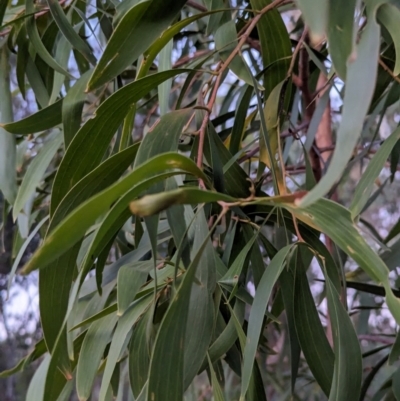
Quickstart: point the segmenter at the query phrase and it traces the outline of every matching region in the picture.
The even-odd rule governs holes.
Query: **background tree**
[[[43,337],[16,367],[1,374],[4,378],[40,361],[25,397],[28,401],[97,400],[242,400],[327,399],[331,400],[400,399],[399,337],[394,334],[400,319],[400,304],[397,277],[400,226],[396,199],[400,148],[397,110],[399,103],[400,5],[397,1],[311,0],[192,1],[174,0],[41,1],[1,2],[0,94],[0,188],[3,195],[1,269],[11,284],[17,271],[23,275],[38,271],[40,320]],[[375,213],[386,213],[391,227],[383,226]]]

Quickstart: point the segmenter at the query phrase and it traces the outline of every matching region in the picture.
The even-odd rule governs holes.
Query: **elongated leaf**
[[[138,200],[131,202],[130,207],[131,212],[140,216],[149,216],[159,212],[173,205],[184,204],[192,204],[222,201],[229,202],[233,202],[234,198],[220,193],[202,190],[195,188],[181,188],[179,189],[152,195],[147,195]]]
[[[150,76],[137,81],[125,86],[116,92],[99,106],[94,117],[86,122],[76,134],[67,150],[58,170],[53,187],[51,203],[51,209],[52,213],[69,190],[73,186],[82,178],[96,167],[101,161],[109,145],[111,139],[128,111],[131,104],[139,100],[154,88],[167,79],[188,70],[173,70]],[[98,135],[99,131],[103,134]]]
[[[167,310],[157,334],[150,364],[147,397],[147,401],[162,399],[166,393],[171,400],[182,400],[184,389],[184,354],[181,350],[185,340],[186,330],[188,321],[189,307],[192,285],[200,285],[194,282],[195,276],[204,252],[209,242],[210,232],[204,239],[200,238],[201,244],[197,252],[185,274],[181,283]],[[159,380],[161,372],[163,372],[163,381]]]
[[[211,346],[208,353],[212,361],[215,362],[219,359],[231,349],[238,337],[238,335],[234,321],[235,317],[231,317],[228,323],[223,331],[220,335],[214,342]],[[238,320],[240,325],[242,325],[244,318],[245,307],[245,303],[237,299],[233,310],[234,310],[235,315]]]
[[[258,286],[250,314],[249,321],[249,326],[247,336],[246,345],[244,351],[244,355],[241,391],[241,400],[243,400],[247,392],[252,374],[258,343],[261,333],[263,320],[273,288],[279,277],[285,265],[285,261],[287,257],[292,249],[292,245],[288,245],[280,250],[272,260],[266,269]]]
[[[45,358],[42,361],[40,365],[36,371],[30,383],[27,393],[26,397],[26,401],[34,401],[43,400],[45,380],[50,361],[50,355],[46,354]]]
[[[400,36],[399,32],[397,28],[400,17],[400,11],[398,7],[393,4],[388,3],[386,4],[382,4],[379,8],[377,12],[377,16],[378,20],[389,32],[392,37],[395,49],[396,55],[396,61],[395,66],[393,72],[396,76],[400,74]]]
[[[358,263],[363,270],[375,281],[382,284],[386,291],[386,301],[391,312],[396,321],[400,323],[400,300],[396,298],[391,289],[388,277],[389,271],[387,267],[382,260],[366,242],[352,222],[350,212],[339,204],[325,199],[320,199],[311,206],[305,208],[287,207],[297,217],[301,220],[325,233],[345,252]]]
[[[291,393],[295,394],[295,386],[300,364],[301,349],[296,330],[294,311],[294,303],[298,301],[294,297],[295,293],[294,289],[295,279],[294,275],[298,256],[301,257],[306,253],[290,258],[289,263],[289,268],[282,271],[279,281],[283,300],[285,307],[285,311],[287,320],[289,336],[290,348],[291,370]],[[297,249],[297,252],[301,252],[302,250]]]
[[[123,17],[117,26],[111,37],[103,54],[98,63],[88,84],[88,91],[92,90],[110,81],[138,59],[138,58],[161,34],[173,21],[176,16],[185,3],[185,0],[152,0],[150,1],[144,1],[133,6]],[[141,40],[136,39],[141,36]],[[146,31],[146,35],[142,34]]]
[[[135,397],[138,397],[145,386],[148,378],[148,373],[150,361],[150,348],[148,332],[148,327],[154,312],[153,308],[149,308],[140,320],[136,325],[133,331],[129,347],[129,375],[131,388]]]
[[[64,322],[60,331],[55,344],[52,350],[49,366],[45,381],[43,401],[51,401],[57,399],[62,392],[68,380],[72,380],[72,369],[71,362],[68,355],[66,325]]]
[[[170,93],[172,82],[172,78],[160,84],[158,88],[159,96],[160,114],[162,115],[166,114],[169,110],[169,105]],[[159,55],[159,72],[164,71],[170,70],[172,67],[172,61],[173,41],[169,41],[166,45],[161,51]]]
[[[48,269],[41,270],[39,283],[40,289],[40,299],[41,320],[47,344],[51,348],[56,339],[67,309],[73,275],[75,271],[76,261],[80,247],[80,241],[74,247],[53,262]],[[139,146],[135,145],[121,152],[107,160],[90,174],[79,182],[66,196],[52,217],[48,232],[50,232],[58,224],[75,208],[90,197],[114,182],[134,160],[138,147]]]
[[[111,314],[93,323],[90,327],[83,342],[77,366],[77,381],[76,385],[79,398],[80,401],[87,400],[90,396],[94,380],[107,343],[110,341],[113,331],[118,319],[116,314]]]
[[[88,61],[92,63],[93,65],[96,64],[96,59],[93,54],[89,46],[79,35],[75,30],[66,16],[59,2],[55,0],[46,0],[49,7],[51,13],[56,23],[60,30],[73,47],[82,53]]]
[[[26,23],[26,29],[32,45],[37,53],[46,64],[53,69],[58,72],[68,77],[72,77],[70,73],[61,66],[58,63],[49,52],[43,43],[38,31],[36,24],[36,20],[34,16],[32,16],[27,18]],[[26,13],[31,14],[35,12],[34,4],[33,0],[26,0]]]
[[[335,358],[335,365],[331,390],[329,396],[329,401],[340,400],[347,401],[358,400],[360,395],[362,375],[362,362],[360,346],[357,336],[351,321],[339,298],[339,295],[328,276],[326,282],[327,286],[328,304],[329,309],[333,335]]]
[[[152,64],[158,55],[161,51],[174,36],[178,34],[187,26],[196,21],[209,15],[215,14],[215,12],[217,16],[222,10],[215,10],[207,12],[201,13],[196,14],[177,22],[163,32],[159,39],[158,39],[147,49],[145,54],[146,56],[141,65],[138,77],[142,77],[146,75]],[[126,1],[120,4],[126,3],[126,2]]]
[[[395,341],[392,347],[389,357],[389,362],[388,360],[389,365],[392,365],[397,361],[400,356],[400,336],[399,332],[397,332]]]
[[[246,90],[242,92],[242,95],[238,102],[238,106],[236,111],[234,123],[232,128],[232,132],[231,136],[229,149],[232,154],[236,154],[240,150],[240,146],[242,141],[242,137],[244,132],[247,113],[250,102],[253,95],[253,90],[252,86],[247,86]]]
[[[35,191],[37,186],[39,185],[50,163],[63,141],[62,135],[58,134],[56,137],[52,137],[43,147],[38,154],[33,160],[26,171],[15,201],[13,209],[13,218],[15,220],[27,201]]]
[[[316,43],[320,41],[323,38],[327,28],[329,1],[330,0],[321,0],[317,2],[310,0],[297,0],[296,2],[302,12],[302,16],[305,21],[310,28],[313,39]]]
[[[48,221],[48,216],[46,216],[39,222],[29,235],[25,241],[22,245],[15,259],[10,271],[8,279],[8,292],[9,292],[12,281],[14,277],[15,273],[24,254],[24,253],[34,237],[42,226]]]
[[[269,67],[265,73],[264,82],[265,91],[263,96],[267,100],[273,89],[281,82],[285,80],[290,63],[290,57],[292,54],[292,46],[286,26],[278,10],[274,9],[263,15],[257,25],[257,29],[261,47],[261,51],[264,68]],[[250,2],[253,9],[260,10],[272,1],[258,0],[251,0]],[[279,107],[280,102],[278,101],[275,107]],[[275,38],[271,43],[271,37]]]
[[[0,189],[7,201],[11,204],[14,202],[17,190],[16,173],[16,147],[15,138],[1,127],[0,129]],[[2,99],[0,103],[0,122],[11,121],[13,120],[12,102],[10,88],[10,84],[9,67],[7,50],[4,45],[0,52],[0,92],[2,96]]]
[[[68,193],[64,198],[56,210],[52,217],[52,227],[54,227],[64,219],[68,214],[82,203],[91,197],[115,182],[119,179],[124,172],[134,160],[139,147],[137,143],[106,160],[95,169],[76,184]]]
[[[356,59],[349,64],[347,71],[347,76],[346,91],[344,99],[342,120],[337,135],[337,140],[334,152],[327,173],[323,176],[321,180],[301,201],[302,206],[308,206],[326,194],[339,178],[345,169],[347,163],[352,156],[353,150],[359,138],[362,128],[364,119],[368,110],[373,94],[375,83],[375,79],[377,72],[377,65],[376,60],[379,54],[380,34],[380,29],[374,18],[374,13],[369,14],[368,23],[364,31],[360,41],[356,49]]]
[[[3,378],[8,377],[22,370],[28,365],[32,362],[43,356],[46,352],[47,350],[46,345],[43,339],[36,344],[35,345],[33,350],[24,358],[16,365],[13,368],[0,372],[0,378]]]
[[[138,188],[137,196],[147,187],[152,183],[148,178],[166,170],[172,171],[165,176],[186,173],[201,177],[207,181],[204,175],[191,160],[178,154],[171,153],[167,153],[154,158],[143,164],[121,180],[82,204],[70,214],[61,224],[56,227],[46,239],[42,246],[33,256],[24,268],[24,273],[28,273],[37,268],[43,268],[65,252],[82,238],[86,231],[95,221],[97,217],[106,212],[115,201],[135,184]],[[164,174],[159,177],[164,178]],[[148,185],[146,181],[150,181]]]
[[[108,355],[104,373],[99,395],[99,401],[105,401],[108,387],[117,362],[124,345],[126,344],[126,339],[133,326],[135,323],[150,305],[153,300],[151,296],[145,296],[133,303],[119,320],[113,337]]]
[[[2,124],[1,125],[5,130],[13,134],[24,135],[28,135],[34,133],[43,131],[52,128],[61,123],[61,112],[63,100],[58,100],[58,101],[21,120],[14,122],[10,122]]]
[[[237,34],[235,24],[233,20],[227,22],[220,26],[216,32],[214,38],[217,51],[218,50],[222,60],[226,61],[237,44]],[[248,84],[252,86],[254,83],[243,60],[239,56],[235,56],[231,62],[229,67],[233,73]]]
[[[140,270],[139,266],[145,264],[146,262],[138,263],[133,266],[128,265],[122,266],[118,272],[117,287],[118,313],[121,316],[129,306],[136,296],[138,291],[147,278],[148,272]]]
[[[225,274],[219,281],[219,283],[227,285],[231,287],[236,287],[246,259],[256,240],[258,235],[257,231],[246,244],[237,256],[232,264],[228,270]]]
[[[225,398],[224,394],[220,385],[209,355],[207,352],[207,357],[211,374],[211,382],[215,401],[223,401],[226,399]]]
[[[367,202],[372,192],[375,180],[378,176],[381,170],[395,145],[400,138],[400,128],[398,128],[386,139],[372,159],[363,175],[362,176],[359,183],[356,188],[350,208],[353,220],[359,214]]]
[[[392,390],[395,397],[397,401],[399,401],[400,399],[400,368],[396,370],[392,377]]]
[[[82,75],[68,92],[62,103],[62,117],[65,148],[67,148],[80,127],[81,123],[83,105],[87,95],[84,92],[85,88],[91,73],[89,69],[87,72]]]
[[[298,339],[308,365],[311,371],[324,393],[328,396],[330,392],[334,368],[334,363],[335,357],[330,346],[316,309],[304,268],[298,258],[296,268],[294,273],[295,277],[294,300],[293,311]]]
[[[276,154],[278,150],[279,140],[278,136],[279,134],[279,110],[282,90],[285,84],[284,80],[272,89],[265,104],[265,106],[263,111],[266,125],[267,135],[263,135],[260,142],[260,160],[270,168],[275,168],[278,174],[279,172],[276,160]],[[265,144],[267,139],[270,144]],[[280,183],[283,180],[279,177]],[[271,159],[269,153],[271,151]]]
[[[330,55],[335,68],[339,76],[343,79],[346,77],[347,63],[350,56],[352,54],[355,43],[354,23],[357,0],[329,0],[329,14],[327,34],[329,43]],[[356,57],[360,57],[358,53]]]
[[[175,151],[178,151],[179,139],[193,112],[191,108],[177,110],[163,115],[153,128],[148,132],[142,141],[135,161],[135,166],[138,166],[145,162],[150,158],[163,153]]]

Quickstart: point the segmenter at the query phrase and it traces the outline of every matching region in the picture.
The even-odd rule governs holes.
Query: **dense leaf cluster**
[[[388,274],[398,266],[398,222],[385,239],[370,225],[374,246],[358,230],[364,214],[396,176],[400,152],[398,127],[382,143],[378,131],[383,118],[398,105],[400,90],[400,3],[384,0],[304,0],[196,1],[174,0],[39,1],[1,2],[0,93],[0,188],[6,201],[4,211],[19,223],[10,283],[31,240],[39,234],[44,241],[20,271],[24,275],[39,270],[40,317],[44,337],[17,367],[0,375],[7,376],[44,357],[29,387],[27,401],[67,401],[74,390],[81,401],[89,399],[100,373],[99,401],[131,399],[153,401],[191,399],[187,389],[202,380],[206,371],[215,400],[318,399],[349,401],[368,398],[371,381],[384,363],[397,364],[400,341],[363,354],[360,333],[361,313],[349,310],[348,288],[383,297],[394,322],[400,325],[400,301]],[[14,80],[19,97],[34,96],[37,112],[13,122],[11,86]],[[400,370],[393,369],[372,399],[400,399]],[[349,202],[341,205],[338,188],[368,159]],[[319,270],[327,307],[317,307],[309,272]],[[382,358],[370,373],[363,373],[364,358],[376,353]],[[346,269],[356,264],[369,278],[352,281]],[[390,167],[390,177],[376,189],[381,169]],[[340,103],[338,123],[332,116],[331,98]],[[29,163],[20,159],[30,151]]]

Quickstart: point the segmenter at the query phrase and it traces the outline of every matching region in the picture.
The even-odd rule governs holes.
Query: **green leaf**
[[[36,360],[45,354],[47,350],[46,345],[44,340],[43,339],[36,343],[33,350],[24,358],[16,365],[13,368],[0,372],[0,378],[5,378],[10,376],[24,369],[27,365]]]
[[[397,401],[399,401],[400,399],[400,368],[398,368],[394,373],[392,376],[392,390],[395,397]]]
[[[95,116],[87,121],[76,134],[66,152],[62,161],[59,166],[53,187],[51,203],[51,211],[54,211],[62,199],[73,186],[81,179],[95,168],[102,160],[111,140],[132,104],[139,100],[149,92],[167,79],[188,70],[174,70],[152,75],[129,84],[125,86],[116,92],[106,100],[97,108]],[[97,135],[100,131],[103,135]]]
[[[68,77],[73,78],[70,73],[61,66],[58,63],[48,51],[43,43],[38,31],[35,15],[26,19],[26,29],[32,45],[36,52],[47,65],[54,70]],[[26,13],[29,14],[35,12],[34,4],[33,0],[26,0]]]
[[[400,323],[400,300],[396,298],[392,291],[388,277],[389,271],[387,267],[382,260],[366,242],[360,234],[351,219],[350,212],[342,206],[336,203],[326,199],[320,199],[311,206],[298,208],[286,205],[285,207],[293,213],[298,218],[313,227],[328,235],[341,249],[357,262],[364,271],[375,281],[382,284],[386,291],[386,301],[391,312],[397,323]]]
[[[360,347],[357,335],[350,319],[340,300],[339,295],[328,276],[326,278],[328,304],[332,328],[335,358],[335,364],[331,390],[329,396],[329,401],[339,400],[348,401],[358,400],[360,395],[362,375],[362,360]]]
[[[53,228],[59,223],[72,211],[92,196],[103,190],[117,181],[134,160],[140,145],[135,144],[109,158],[102,163],[94,170],[79,181],[67,194],[57,208],[52,216],[51,225]]]
[[[0,189],[7,201],[11,204],[14,202],[17,190],[16,161],[16,145],[14,137],[2,128],[0,128]],[[12,102],[10,89],[9,60],[6,46],[3,46],[0,50],[0,90],[2,98],[0,105],[0,122],[12,121],[13,117]]]
[[[106,346],[111,339],[113,331],[118,319],[117,315],[111,314],[91,324],[91,325],[84,339],[78,360],[76,380],[76,386],[79,399],[81,401],[87,400],[90,396],[95,378]]]
[[[297,0],[296,2],[302,13],[302,16],[307,25],[310,27],[310,32],[314,42],[317,43],[323,39],[327,28],[328,14],[329,4],[329,0],[319,0],[317,3],[313,0]]]
[[[0,8],[0,25],[4,24],[3,23],[4,16],[6,12],[7,8],[8,2],[4,1],[2,3],[1,1]]]
[[[42,361],[36,371],[29,385],[26,397],[26,401],[43,401],[45,380],[50,361],[50,355],[46,354],[45,358]]]
[[[213,390],[214,400],[217,401],[224,401],[225,397],[222,389],[220,385],[209,355],[207,352],[207,356],[209,367],[211,374],[211,383]]]
[[[234,198],[220,193],[202,190],[195,188],[181,188],[176,190],[151,195],[147,195],[140,199],[130,203],[130,209],[133,214],[144,217],[153,215],[162,211],[173,205],[184,204],[191,204],[215,202],[221,201],[230,202],[234,202]]]
[[[136,167],[140,165],[155,156],[167,152],[178,151],[179,138],[180,138],[194,111],[192,108],[186,108],[188,109],[176,110],[162,116],[155,126],[147,132],[141,143],[135,162]],[[163,141],[159,139],[163,137]]]
[[[236,340],[237,340],[238,336],[234,319],[238,319],[239,325],[243,324],[245,308],[245,303],[237,299],[233,310],[236,318],[232,316],[224,329],[217,339],[213,342],[209,349],[208,353],[213,363],[224,356],[234,345]]]
[[[150,348],[148,330],[149,325],[153,316],[154,310],[150,307],[134,328],[129,347],[129,375],[131,388],[134,395],[137,398],[143,389],[147,381],[150,361]]]
[[[93,54],[89,46],[79,35],[75,30],[68,19],[63,10],[59,2],[55,0],[46,0],[54,20],[62,33],[65,37],[75,49],[82,53],[89,62],[94,65],[96,64],[96,59]]]
[[[8,279],[8,285],[7,289],[8,293],[9,293],[13,278],[21,260],[24,254],[24,253],[34,237],[43,225],[45,223],[48,221],[49,216],[46,216],[38,223],[26,239],[20,248],[11,268]]]
[[[354,24],[357,0],[329,0],[328,25],[327,33],[329,44],[329,53],[336,71],[341,78],[345,80],[348,61],[352,64],[352,60],[349,61],[349,57],[351,57],[354,50],[355,42],[355,22]],[[359,50],[357,50],[357,54],[353,56],[359,57]],[[348,82],[350,83],[351,76],[349,76]]]
[[[182,400],[184,391],[184,352],[182,352],[182,347],[184,349],[186,329],[188,322],[189,308],[189,304],[193,286],[200,285],[195,282],[196,271],[202,259],[203,253],[209,243],[209,238],[212,232],[209,232],[205,238],[200,238],[201,244],[189,267],[184,275],[180,285],[173,297],[163,319],[157,334],[150,364],[147,397],[148,401],[163,399],[164,395],[168,393],[168,398],[172,400]],[[192,338],[192,341],[197,342],[196,338]],[[163,376],[163,381],[158,379]]]
[[[133,303],[119,320],[115,332],[114,332],[110,347],[104,372],[99,395],[99,401],[105,401],[108,387],[115,367],[125,344],[129,333],[136,322],[153,301],[153,297],[148,295],[139,299]]]
[[[117,312],[117,303],[115,302],[110,305],[99,312],[89,317],[71,328],[70,331],[72,331],[90,324],[99,320],[112,313]]]
[[[145,76],[151,67],[153,63],[157,56],[166,45],[187,26],[196,21],[209,15],[213,15],[214,14],[218,15],[222,10],[214,10],[208,12],[200,13],[196,14],[177,22],[163,32],[159,39],[158,39],[146,50],[145,57],[140,67],[137,79]],[[120,4],[126,3],[126,2],[126,1]]]
[[[330,392],[333,377],[335,356],[331,349],[317,311],[301,259],[297,259],[295,273],[294,271],[295,282],[293,302],[293,309],[296,328],[299,342],[308,365],[311,371],[324,393],[328,396]]]
[[[159,97],[160,115],[165,115],[169,110],[170,94],[172,82],[172,78],[160,84],[158,88]],[[159,55],[159,61],[158,70],[159,72],[171,70],[172,66],[172,58],[173,44],[173,40],[170,40],[166,45],[161,51]]]
[[[97,218],[108,210],[117,199],[135,185],[137,189],[137,196],[150,185],[155,181],[148,178],[154,176],[158,173],[168,170],[170,172],[163,174],[159,174],[156,178],[161,179],[170,175],[187,173],[200,177],[206,181],[208,181],[204,175],[190,159],[175,153],[167,153],[156,157],[143,164],[126,176],[121,180],[88,200],[82,204],[71,213],[49,234],[41,247],[24,267],[23,272],[26,274],[35,269],[45,267],[79,241],[83,236],[88,228],[94,223]]]
[[[379,175],[394,146],[400,138],[400,128],[398,128],[389,136],[381,146],[368,165],[359,182],[355,190],[352,202],[350,206],[351,216],[353,219],[360,214],[368,200],[372,192],[375,180]]]
[[[215,46],[219,53],[222,60],[226,61],[227,59],[238,44],[237,37],[236,27],[234,21],[230,20],[219,27],[214,36]],[[231,62],[229,66],[230,70],[241,79],[248,84],[252,86],[255,84],[252,79],[250,74],[243,60],[237,55],[236,55]]]
[[[23,135],[27,135],[47,130],[56,126],[61,123],[61,113],[63,102],[62,98],[56,102],[21,120],[14,122],[10,122],[2,124],[1,125],[5,130],[13,134]]]
[[[380,6],[377,12],[377,16],[378,20],[389,32],[392,38],[394,44],[396,55],[396,61],[393,73],[396,76],[400,74],[400,34],[398,28],[398,22],[400,19],[400,11],[398,7],[393,4],[387,3]]]
[[[335,149],[327,171],[320,181],[301,201],[302,206],[308,206],[326,194],[340,177],[344,171],[348,162],[352,156],[354,148],[359,138],[363,125],[364,119],[368,110],[374,91],[378,63],[376,61],[379,56],[380,34],[380,30],[379,26],[376,22],[372,12],[369,16],[367,25],[363,32],[361,39],[355,51],[357,55],[356,59],[350,63],[347,69],[346,90],[344,99],[342,119],[339,127]]]
[[[63,100],[61,114],[62,112],[62,117],[65,148],[67,148],[75,135],[78,131],[81,125],[82,112],[85,99],[86,99],[86,94],[84,91],[89,78],[91,74],[91,70],[88,70],[80,77],[69,91]]]
[[[63,141],[62,135],[60,133],[55,136],[52,136],[44,145],[40,151],[31,162],[25,173],[14,203],[13,210],[13,218],[15,220],[25,204],[34,193],[37,187],[40,183],[49,165],[55,154],[60,147]]]
[[[68,380],[72,380],[72,371],[71,362],[68,356],[67,345],[67,339],[66,326],[64,323],[58,335],[55,345],[52,349],[50,362],[47,373],[45,383],[43,401],[52,401],[58,398],[62,392]]]
[[[294,297],[294,284],[295,284],[293,271],[294,273],[297,261],[297,257],[301,257],[303,255],[299,255],[296,257],[292,257],[289,261],[290,267],[282,271],[279,281],[283,299],[287,321],[289,335],[290,349],[291,375],[291,393],[294,394],[296,381],[300,365],[300,361],[301,349],[296,330],[294,311],[294,303],[298,301]]]
[[[133,6],[123,17],[115,29],[98,63],[88,84],[88,91],[95,89],[111,80],[126,69],[130,65],[134,63],[138,58],[161,34],[173,21],[186,1],[182,0],[153,0],[149,1],[144,1]],[[138,36],[142,40],[137,40]],[[146,32],[145,36],[142,32]]]
[[[389,362],[388,360],[389,365],[392,365],[399,359],[400,355],[400,336],[399,332],[397,332],[395,341],[392,347],[389,357]]]
[[[257,25],[257,29],[260,41],[262,58],[264,67],[269,67],[264,75],[264,98],[267,99],[275,87],[280,83],[285,80],[290,63],[290,57],[292,54],[292,45],[287,28],[278,10],[275,8],[263,15]],[[250,2],[253,9],[260,10],[272,2],[269,0],[251,0]],[[276,106],[278,109],[279,101]],[[270,41],[273,36],[274,40]]]
[[[239,152],[243,137],[244,130],[246,127],[245,125],[248,108],[253,95],[253,87],[245,85],[245,90],[241,93],[241,97],[238,101],[238,106],[236,110],[230,141],[229,150],[233,155]]]
[[[219,279],[219,283],[226,285],[232,288],[236,289],[239,281],[239,277],[243,269],[246,260],[248,255],[252,248],[257,238],[259,233],[257,231],[246,244],[237,256],[223,277]]]
[[[245,350],[244,348],[241,393],[241,400],[243,400],[248,390],[255,360],[259,339],[261,334],[264,317],[272,291],[285,265],[285,261],[293,247],[292,245],[288,245],[280,250],[272,260],[266,269],[258,286],[249,317],[249,322]]]
[[[147,262],[137,262],[132,265],[125,265],[120,268],[118,272],[117,285],[117,292],[118,314],[121,317],[125,311],[129,306],[136,296],[137,293],[142,285],[145,281],[147,277],[148,273],[147,271],[142,271],[138,268]]]

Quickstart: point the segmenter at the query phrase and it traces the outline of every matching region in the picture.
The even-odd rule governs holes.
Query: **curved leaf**
[[[132,7],[121,19],[111,37],[103,54],[98,63],[88,84],[88,92],[106,83],[114,78],[123,71],[130,65],[135,62],[138,58],[161,34],[173,21],[187,0],[150,0],[141,2]],[[142,39],[137,40],[138,36]],[[146,32],[145,36],[142,32]]]
[[[337,136],[337,141],[333,155],[327,171],[320,181],[301,201],[302,206],[308,206],[326,194],[341,176],[345,169],[347,164],[353,153],[354,148],[359,138],[363,125],[364,119],[367,113],[373,95],[378,64],[376,61],[379,56],[380,38],[380,29],[374,18],[374,13],[370,13],[367,25],[363,33],[360,41],[356,49],[356,59],[351,61],[347,69],[346,88],[343,107],[343,113]]]
[[[24,135],[28,135],[34,133],[40,132],[52,128],[61,123],[61,112],[63,103],[62,99],[54,103],[21,120],[14,122],[10,122],[1,124],[2,127],[7,131],[13,134]]]
[[[75,244],[82,238],[86,231],[95,221],[99,216],[107,211],[117,199],[131,188],[135,183],[139,190],[137,196],[150,185],[145,181],[152,181],[148,178],[166,170],[170,171],[169,175],[189,173],[208,181],[204,175],[191,160],[178,154],[171,153],[167,153],[154,158],[143,164],[121,180],[92,198],[82,204],[77,208],[60,224],[47,236],[45,241],[41,248],[37,251],[22,270],[26,274],[35,269],[45,267]],[[161,178],[165,177],[161,174]]]
[[[61,163],[57,172],[53,186],[51,202],[51,210],[53,213],[61,200],[71,188],[82,178],[96,167],[101,161],[118,127],[127,113],[132,103],[136,102],[161,83],[170,78],[188,70],[175,70],[159,73],[136,81],[125,86],[116,92],[106,100],[97,108],[95,116],[87,121],[76,134],[71,142]]]

